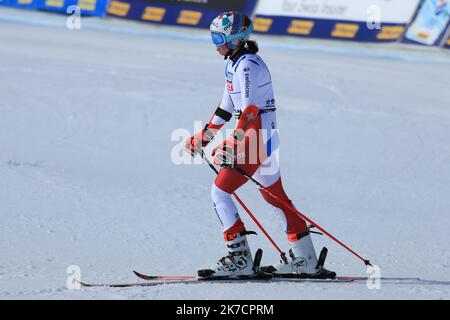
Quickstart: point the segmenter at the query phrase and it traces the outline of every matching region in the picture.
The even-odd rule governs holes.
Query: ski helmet
[[[241,13],[234,11],[229,11],[221,14],[213,20],[210,26],[211,35],[213,43],[217,46],[221,46],[226,44],[228,49],[233,50],[237,48],[243,41],[248,41],[250,34],[253,30],[253,25],[251,19],[245,15]]]

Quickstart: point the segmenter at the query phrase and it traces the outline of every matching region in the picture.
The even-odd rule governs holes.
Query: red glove
[[[185,149],[191,156],[195,156],[196,153],[200,153],[202,148],[206,147],[209,143],[214,137],[217,130],[211,129],[209,129],[207,124],[203,130],[188,138],[185,142]]]
[[[228,139],[224,141],[220,144],[213,150],[211,154],[214,158],[213,163],[222,167],[234,167],[236,163],[238,153],[238,149],[243,138],[243,135],[236,132],[235,131]]]

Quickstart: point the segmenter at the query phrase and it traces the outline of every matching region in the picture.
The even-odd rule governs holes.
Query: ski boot
[[[285,278],[325,279],[333,279],[336,277],[336,273],[325,269],[324,266],[325,261],[328,250],[324,247],[321,252],[319,259],[318,261],[317,259],[313,244],[309,233],[300,239],[292,243],[288,259],[283,253],[282,255],[280,263],[274,266],[261,267],[261,272],[272,273],[274,277]]]
[[[199,279],[210,280],[247,279],[268,279],[273,276],[270,274],[263,274],[259,272],[259,266],[262,254],[262,250],[258,249],[257,253],[254,261],[246,238],[247,234],[255,234],[257,233],[244,231],[246,232],[234,234],[227,239],[226,244],[229,249],[228,255],[220,259],[212,268],[200,270],[198,272]]]

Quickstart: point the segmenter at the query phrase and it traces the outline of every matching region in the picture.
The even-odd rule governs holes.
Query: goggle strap
[[[252,32],[253,28],[254,27],[250,26],[244,32],[237,34],[226,36],[225,35],[227,42],[231,41],[238,40],[247,36]]]

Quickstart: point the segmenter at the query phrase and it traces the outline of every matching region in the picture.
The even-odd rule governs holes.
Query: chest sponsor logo
[[[228,91],[232,91],[234,90],[233,85],[233,74],[230,72],[228,72],[227,79],[227,89]]]
[[[249,98],[250,94],[250,78],[249,73],[245,73],[244,78],[245,76],[245,98]]]

